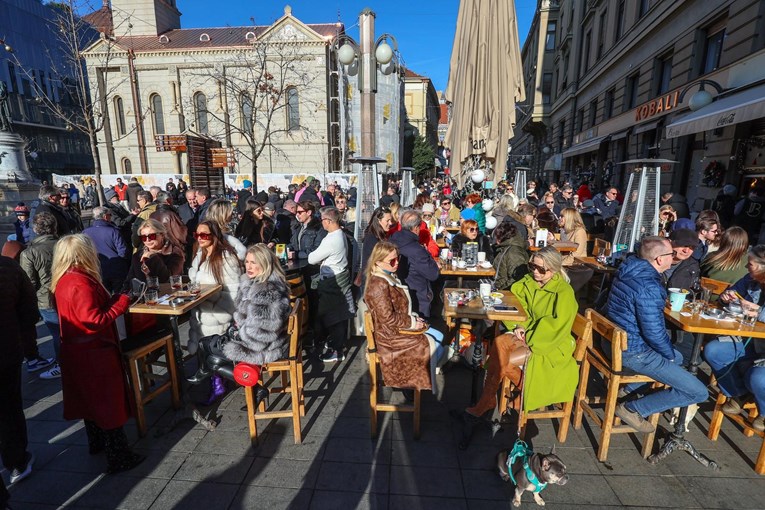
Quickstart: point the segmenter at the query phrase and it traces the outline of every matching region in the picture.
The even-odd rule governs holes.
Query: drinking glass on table
[[[171,275],[170,278],[170,285],[172,290],[174,291],[178,291],[182,289],[182,276],[180,275]]]
[[[189,291],[191,295],[199,295],[201,292],[201,286],[199,282],[194,281],[189,283]]]
[[[159,281],[158,277],[147,276],[146,281],[147,289],[159,289]]]
[[[145,294],[145,303],[148,305],[152,306],[157,305],[158,301],[158,291],[156,290],[147,290]]]
[[[742,302],[743,314],[741,321],[742,325],[752,327],[756,324],[761,308],[762,307],[754,303],[746,303]]]

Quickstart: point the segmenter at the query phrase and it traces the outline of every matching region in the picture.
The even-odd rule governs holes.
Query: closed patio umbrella
[[[451,103],[452,113],[446,136],[445,142],[452,152],[453,175],[459,186],[463,186],[465,175],[477,167],[487,169],[487,178],[498,182],[503,177],[509,139],[512,135],[515,121],[515,103],[525,101],[519,43],[514,0],[461,0],[451,58],[446,100]]]

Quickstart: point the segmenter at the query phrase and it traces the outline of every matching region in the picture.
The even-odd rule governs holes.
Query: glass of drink
[[[147,289],[159,289],[159,281],[158,277],[147,276],[146,279]]]
[[[189,283],[189,291],[191,295],[199,295],[201,292],[201,286],[199,282],[194,281]]]
[[[157,305],[158,301],[158,291],[156,290],[147,290],[145,294],[145,302],[147,305],[152,306]]]
[[[757,304],[751,303],[743,304],[743,315],[741,319],[742,325],[750,327],[753,327],[757,322],[761,307]]]
[[[180,275],[171,275],[170,278],[170,285],[172,290],[174,291],[178,291],[182,289],[182,276]]]

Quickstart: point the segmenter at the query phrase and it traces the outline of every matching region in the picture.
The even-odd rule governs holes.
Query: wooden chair
[[[307,334],[309,325],[308,323],[309,319],[308,308],[307,289],[302,274],[298,274],[286,279],[290,290],[290,300],[293,304],[297,299],[301,299],[302,314],[301,331],[301,335]]]
[[[180,391],[172,331],[146,341],[145,335],[138,339],[128,339],[123,347],[123,358],[128,369],[129,382],[133,393],[133,401],[137,427],[140,436],[145,436],[147,431],[144,409],[145,405],[163,392],[170,390],[173,408],[177,409],[181,406]],[[154,372],[157,367],[165,369],[166,373],[162,376]],[[135,347],[128,347],[132,343],[141,343]]]
[[[592,253],[590,254],[596,258],[602,248],[604,251],[604,256],[611,256],[611,244],[610,242],[600,238],[595,238],[594,240]]]
[[[560,426],[557,437],[560,443],[566,442],[574,401],[573,397],[569,402],[555,404],[535,411],[520,411],[520,439],[525,438],[526,426],[529,420],[555,418],[559,420]],[[576,347],[573,355],[577,362],[581,362],[587,349],[592,341],[592,321],[577,313],[572,329],[576,342]],[[509,378],[504,378],[503,381],[499,406],[500,416],[506,412],[512,383]]]
[[[370,311],[365,311],[364,316],[365,332],[368,344],[367,349],[371,384],[370,397],[371,437],[376,439],[377,433],[377,412],[413,412],[414,432],[415,439],[419,439],[420,435],[421,399],[421,391],[417,389],[414,390],[414,400],[413,404],[394,404],[378,401],[378,381],[379,359],[377,354],[376,343],[374,337],[374,327],[372,317]]]
[[[264,387],[268,387],[273,379],[265,381],[264,372],[280,373],[282,387],[270,388],[270,394],[290,394],[291,400],[289,409],[277,411],[266,411],[266,402],[261,402],[259,408],[255,408],[254,386],[248,386],[244,387],[247,407],[250,435],[252,444],[256,444],[258,435],[257,426],[257,420],[291,417],[293,422],[293,429],[295,444],[302,443],[301,416],[305,416],[302,346],[300,340],[303,315],[303,299],[295,299],[288,321],[289,349],[287,358],[266,364],[261,366],[261,380]]]
[[[741,414],[733,415],[727,415],[722,412],[722,408],[728,399],[721,391],[718,391],[714,410],[712,416],[708,433],[708,438],[714,442],[718,439],[723,420],[724,418],[728,418],[742,427],[744,435],[748,437],[755,435],[763,438],[762,444],[755,462],[754,470],[758,474],[765,475],[765,432],[758,431],[751,427],[751,421],[758,416],[758,411],[755,403],[751,402],[744,404],[743,409],[749,413],[746,417]]]
[[[593,340],[587,349],[581,364],[580,382],[576,398],[576,406],[574,416],[574,429],[580,429],[584,412],[601,428],[597,459],[603,461],[607,460],[608,451],[612,434],[623,433],[637,433],[632,427],[621,425],[621,421],[615,415],[619,388],[624,385],[635,383],[657,384],[653,378],[622,369],[622,353],[627,347],[627,335],[625,331],[617,327],[609,320],[592,309],[587,309],[586,316],[592,323],[593,333],[598,333],[602,339],[612,344],[610,360],[601,350],[599,345],[595,345],[597,338],[593,335]],[[587,396],[587,387],[589,380],[590,367],[594,368],[604,376],[607,385],[605,401],[601,396]],[[647,458],[651,453],[656,431],[645,434],[642,451],[643,458]],[[593,405],[605,403],[602,418],[596,411]],[[648,420],[655,428],[658,423],[659,414],[653,414]]]
[[[724,292],[732,284],[706,277],[701,277],[700,282],[702,287],[710,289],[712,295],[716,295],[718,296]]]

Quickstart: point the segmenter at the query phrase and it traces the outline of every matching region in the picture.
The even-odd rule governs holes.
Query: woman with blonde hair
[[[561,236],[561,240],[572,242],[577,244],[577,249],[573,252],[568,253],[563,259],[563,266],[572,266],[575,262],[575,257],[587,257],[587,241],[588,235],[581,216],[579,212],[573,208],[564,208],[561,212],[559,225],[562,227]]]
[[[54,296],[59,317],[61,337],[60,361],[63,393],[63,413],[66,420],[84,419],[90,454],[106,452],[108,474],[132,469],[146,458],[130,450],[123,426],[131,414],[115,320],[129,309],[130,301],[126,294],[109,295],[102,282],[97,252],[92,241],[86,235],[76,234],[61,238],[55,247],[52,265],[52,278],[50,289]]]
[[[677,213],[671,205],[666,204],[661,206],[659,210],[659,236],[668,237],[672,230],[672,226],[677,219]]]
[[[555,248],[547,246],[532,254],[528,266],[530,272],[511,285],[511,292],[519,299],[528,318],[521,322],[504,321],[504,325],[510,332],[496,337],[490,348],[488,369],[482,395],[475,406],[467,408],[463,416],[466,426],[464,442],[468,440],[474,426],[482,415],[496,406],[496,394],[502,379],[507,376],[519,387],[523,376],[523,410],[534,410],[553,403],[566,402],[572,399],[578,382],[578,367],[573,355],[575,344],[571,331],[578,307],[574,293],[562,264],[562,258]]]
[[[148,276],[157,277],[160,283],[168,283],[170,275],[182,275],[185,256],[182,248],[171,242],[168,236],[164,224],[152,217],[143,222],[139,229],[139,238],[143,246],[133,254],[129,271],[127,276],[126,287],[134,277],[144,282]]]
[[[380,241],[375,246],[367,264],[364,300],[372,317],[375,331],[375,340],[380,360],[385,385],[406,389],[435,389],[435,370],[443,350],[441,343],[444,335],[430,326],[414,312],[409,289],[396,275],[399,261],[398,248],[390,242]]]
[[[747,267],[749,248],[749,241],[747,232],[742,227],[730,227],[721,234],[720,239],[719,249],[704,259],[701,264],[701,276],[730,283],[735,283],[746,275],[748,271]]]
[[[228,242],[234,249],[240,261],[244,262],[247,249],[244,244],[232,234],[231,225],[234,209],[231,201],[221,198],[213,200],[206,212],[205,219],[215,222],[218,226]]]

